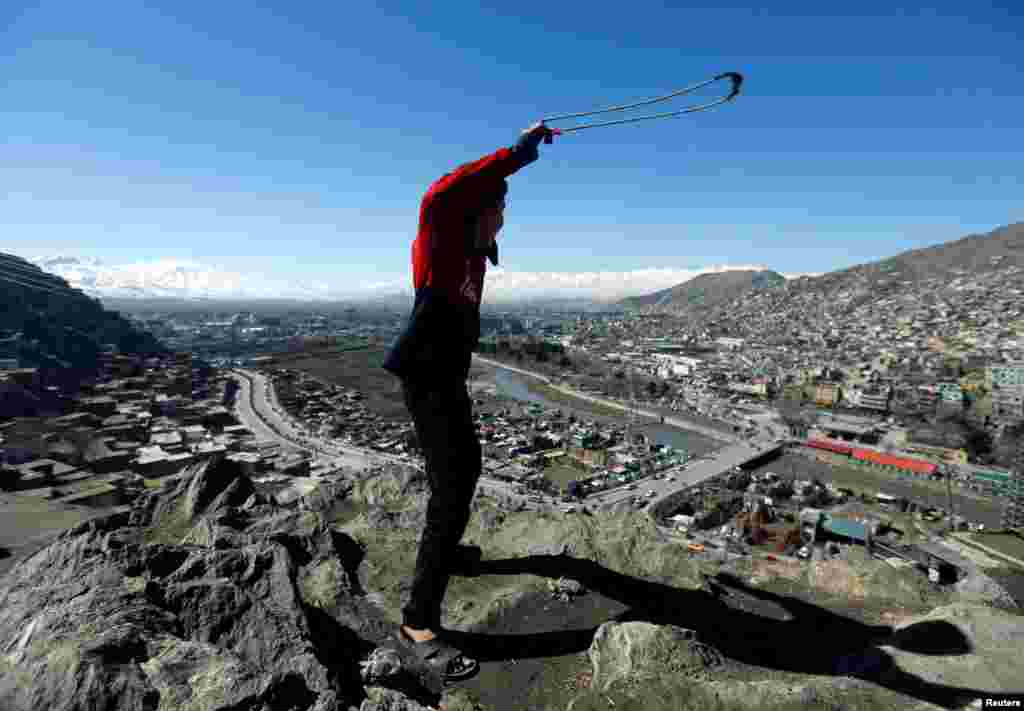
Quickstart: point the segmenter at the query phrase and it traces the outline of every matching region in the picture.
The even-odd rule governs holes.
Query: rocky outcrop
[[[368,525],[380,530],[389,530],[406,529],[420,531],[424,527],[426,515],[425,508],[421,507],[402,511],[390,511],[383,506],[376,505],[370,507],[366,514]]]
[[[337,501],[348,498],[353,487],[352,482],[344,479],[322,481],[312,490],[298,499],[298,508],[302,511],[311,511],[323,513],[329,510]]]
[[[895,628],[892,638],[880,647],[842,660],[843,670],[858,673],[871,672],[883,664],[894,664],[903,671],[929,683],[974,689],[994,694],[1021,691],[1023,666],[1020,656],[1024,643],[1024,617],[1009,614],[988,606],[966,603],[957,603],[940,607],[925,615],[912,618]],[[959,644],[951,644],[948,638],[952,629],[958,630]]]
[[[707,670],[721,663],[721,655],[711,648],[698,642],[693,631],[670,625],[658,625],[644,622],[612,623],[600,625],[588,651],[593,669],[592,686],[597,691],[606,689],[619,680],[662,676],[667,674],[704,678]]]
[[[0,583],[0,707],[6,711],[96,708],[130,711],[167,709],[340,711],[359,708],[399,708],[387,702],[369,706],[359,663],[392,632],[390,623],[364,598],[357,572],[364,552],[352,538],[331,528],[319,514],[262,504],[252,482],[225,459],[198,467],[185,479],[141,503],[137,510],[94,520],[64,532],[52,543],[14,568]],[[380,698],[408,700],[410,710],[440,691],[440,680],[404,659],[395,690]]]
[[[339,685],[337,671],[321,661],[323,630],[316,629],[305,609],[297,583],[297,562],[285,544],[268,539],[234,549],[220,550],[194,546],[141,544],[126,515],[93,522],[67,532],[9,573],[0,592],[0,636],[5,674],[0,675],[0,707],[8,710],[93,708],[128,709],[185,708],[196,709],[283,708],[284,699],[298,708],[326,711],[341,708],[342,699],[358,699],[359,687]],[[355,636],[348,633],[346,642],[334,644],[332,664],[355,663],[362,650]],[[346,640],[344,629],[331,630]]]
[[[567,602],[586,593],[586,589],[584,585],[578,581],[572,579],[562,578],[555,580],[548,580],[548,588],[554,598]]]
[[[906,685],[893,684],[879,685],[855,676],[877,674],[880,663],[892,666],[893,660],[883,649],[872,648],[849,660],[848,668],[835,673],[848,675],[835,677],[781,675],[777,678],[753,681],[728,677],[726,658],[715,648],[701,643],[692,630],[666,625],[637,622],[603,624],[598,630],[588,651],[592,669],[588,689],[570,701],[567,711],[593,711],[630,705],[652,711],[709,708],[737,711],[780,711],[798,708],[822,710],[841,708],[909,708],[918,711],[937,711],[944,708],[962,708],[986,694],[980,677],[964,675],[930,683],[925,677],[923,685],[896,666],[888,674],[910,680]],[[929,649],[922,645],[935,630],[920,626],[920,621],[896,634],[893,641],[914,648],[918,658]],[[959,690],[946,685],[949,681],[959,682],[972,693],[949,695]],[[928,640],[949,654],[950,639]],[[949,668],[940,657],[932,671]],[[942,613],[937,619],[949,619],[953,613]],[[1000,689],[993,689],[992,698],[1000,698]],[[1004,664],[1010,657],[1000,655]],[[940,672],[933,678],[945,679]],[[1012,635],[999,635],[1009,641]]]
[[[407,494],[418,486],[416,476],[337,481],[336,496],[349,495],[368,514],[333,525],[325,518],[335,502],[324,496],[309,506],[284,506],[224,460],[195,466],[185,477],[152,493],[133,510],[76,526],[0,578],[0,710],[83,708],[210,711],[364,711],[436,708],[443,695],[446,711],[480,711],[473,699],[444,689],[437,671],[425,668],[394,642],[399,595],[408,588],[425,497]],[[721,592],[707,594],[700,565],[644,516],[599,514],[590,517],[499,511],[478,495],[466,537],[487,552],[477,580],[454,579],[445,622],[483,663],[487,682],[513,679],[497,661],[589,652],[591,687],[571,701],[573,711],[625,706],[639,698],[647,711],[692,708],[778,709],[795,707],[915,708],[907,699],[945,698],[950,689],[1012,691],[1022,641],[1019,617],[982,607],[944,607],[895,629],[851,619],[818,606],[826,597],[863,605],[881,586],[891,590],[887,604],[921,597],[884,568],[751,569],[731,582],[719,575]],[[564,629],[522,634],[519,614],[545,607],[586,612],[600,595],[629,609]],[[810,592],[810,601],[749,585],[760,579]],[[755,677],[735,681],[734,667]]]
[[[999,608],[1009,610],[1019,610],[1020,607],[1006,589],[995,580],[987,575],[978,567],[974,567],[968,574],[956,583],[954,587],[960,600],[978,603],[990,603]]]

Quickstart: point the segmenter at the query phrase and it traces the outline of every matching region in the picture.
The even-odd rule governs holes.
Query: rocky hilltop
[[[482,662],[479,677],[445,690],[436,675],[411,661],[393,642],[425,510],[425,481],[413,468],[361,473],[302,483],[302,497],[249,479],[230,460],[204,462],[140,500],[133,508],[71,529],[0,578],[0,708],[12,711],[46,709],[293,711],[463,709],[794,709],[961,708],[979,699],[1024,691],[1019,653],[1024,638],[1024,617],[977,601],[967,604],[926,586],[913,574],[865,559],[861,564],[753,561],[728,567],[695,560],[643,515],[567,515],[514,511],[478,494],[466,539],[481,545],[485,559],[476,577],[452,579],[443,620],[460,646]]]

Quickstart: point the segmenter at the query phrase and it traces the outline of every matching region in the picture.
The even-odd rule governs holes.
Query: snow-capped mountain
[[[334,298],[327,284],[313,282],[291,282],[266,278],[260,274],[241,274],[187,260],[165,259],[131,264],[109,265],[95,258],[59,255],[29,260],[42,269],[66,279],[71,286],[97,298],[258,299],[271,299],[324,300]]]
[[[388,299],[411,303],[412,293],[410,276],[399,276],[336,287],[323,282],[291,281],[256,273],[239,273],[189,260],[163,259],[111,266],[96,258],[56,255],[29,259],[43,270],[64,278],[72,286],[96,298],[250,299],[292,299],[304,301],[321,301],[359,299]],[[674,286],[702,274],[739,270],[764,270],[764,266],[727,265],[690,269],[645,269],[622,272],[526,272],[497,268],[489,270],[484,292],[484,303],[504,304],[545,299],[587,299],[596,302],[609,302]],[[784,274],[788,279],[814,274]]]

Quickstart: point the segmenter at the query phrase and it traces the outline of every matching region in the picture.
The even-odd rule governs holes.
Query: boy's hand
[[[556,134],[554,130],[545,126],[543,122],[539,121],[529,127],[521,132],[520,143],[528,146],[533,149],[537,148],[542,140],[546,142],[550,143],[551,137]]]

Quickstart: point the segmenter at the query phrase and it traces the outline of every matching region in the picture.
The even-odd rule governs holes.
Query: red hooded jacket
[[[408,379],[467,378],[472,354],[479,341],[480,318],[479,314],[487,258],[473,251],[471,228],[487,196],[496,193],[506,178],[537,159],[537,148],[521,142],[512,148],[505,148],[461,166],[433,182],[422,199],[418,231],[412,246],[412,263],[415,303],[407,326],[387,355],[383,367],[399,377]]]

